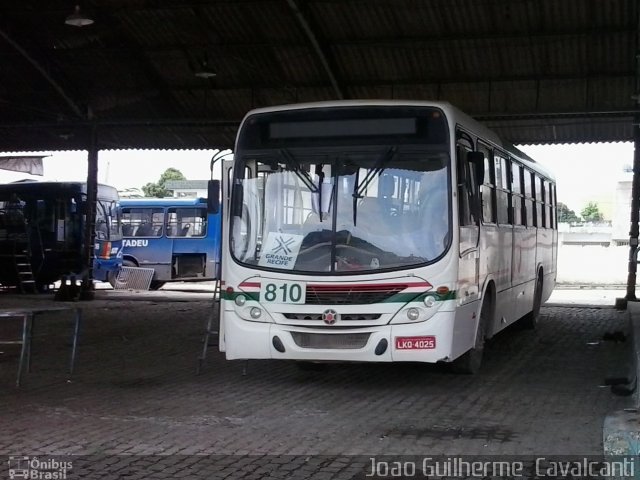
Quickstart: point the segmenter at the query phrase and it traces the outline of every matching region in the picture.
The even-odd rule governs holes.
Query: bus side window
[[[482,210],[483,223],[496,223],[496,189],[493,154],[491,149],[483,145],[478,145],[478,151],[482,152],[484,156],[484,165],[485,169],[484,178],[484,182],[481,188]]]
[[[477,225],[478,211],[478,203],[476,199],[477,189],[475,178],[475,172],[467,160],[467,153],[472,150],[465,145],[458,143],[457,150],[458,190],[459,214],[459,222],[461,226],[468,225]]]
[[[202,237],[206,235],[207,213],[206,208],[196,207],[169,207],[167,215],[167,222],[166,226],[167,232],[167,236],[176,237]]]
[[[497,223],[503,225],[507,225],[512,223],[512,218],[510,206],[510,185],[508,169],[508,163],[503,155],[498,151],[494,151],[495,180],[496,182],[496,203]]]
[[[523,215],[524,206],[522,182],[522,167],[518,164],[514,162],[511,162],[511,180],[513,225],[526,225],[526,219]]]

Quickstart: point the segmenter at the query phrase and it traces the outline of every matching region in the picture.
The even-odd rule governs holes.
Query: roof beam
[[[383,39],[344,38],[332,40],[331,44],[335,47],[350,46],[379,47],[413,47],[422,48],[432,45],[449,44],[462,41],[505,41],[522,40],[524,45],[530,47],[531,41],[539,39],[564,39],[574,37],[601,37],[611,35],[635,35],[635,28],[627,27],[604,27],[597,29],[588,29],[570,30],[558,32],[532,32],[517,34],[500,31],[478,34],[442,35],[428,35],[417,37],[394,37]],[[301,47],[300,41],[277,41],[269,42],[257,42],[253,41],[229,43],[195,42],[189,45],[189,48],[198,49],[213,49],[218,48],[226,50],[254,48]],[[57,47],[50,47],[51,53],[57,55],[65,53],[74,54],[80,52],[98,52],[118,54],[135,51],[137,47],[119,46],[95,46],[91,45],[86,47],[63,48]],[[167,43],[154,46],[140,46],[139,50],[148,53],[184,52],[185,44]],[[0,56],[4,53],[0,52]]]
[[[601,37],[611,35],[626,35],[635,33],[635,28],[626,26],[622,27],[616,26],[607,27],[557,31],[541,31],[522,33],[512,33],[499,30],[483,33],[457,34],[453,33],[441,35],[427,35],[416,37],[406,37],[400,36],[396,37],[369,39],[344,38],[332,40],[332,45],[339,46],[361,45],[366,46],[393,46],[410,45],[419,47],[434,44],[448,44],[466,41],[522,40],[527,46],[530,39],[540,40],[547,39],[561,39],[565,40],[569,37]]]
[[[635,73],[633,70],[626,72],[596,72],[586,75],[573,74],[555,75],[537,75],[533,73],[529,75],[491,76],[459,76],[448,78],[429,77],[394,80],[377,79],[368,81],[351,82],[349,88],[379,88],[404,86],[408,87],[417,86],[460,84],[482,84],[490,82],[495,85],[511,82],[529,82],[580,81],[615,80],[626,80],[633,81]],[[214,87],[205,84],[199,85],[187,84],[170,87],[171,92],[175,93],[194,92],[209,92],[222,94],[252,90],[254,91],[270,89],[310,89],[327,88],[325,83],[306,83],[293,86],[289,85],[285,87],[281,84],[264,83],[260,84],[235,82],[227,86],[218,82]],[[134,95],[138,93],[149,93],[150,89],[122,88],[104,89],[104,95],[123,94]],[[15,93],[35,93],[32,89],[25,85],[25,90]]]
[[[29,122],[0,124],[0,129],[6,130],[23,129],[46,129],[61,130],[80,127],[94,126],[115,128],[138,127],[199,127],[234,128],[239,126],[242,118],[233,119],[187,118],[163,119],[132,119],[104,120],[100,119],[58,122]],[[622,110],[618,111],[607,111],[545,112],[529,112],[514,114],[496,114],[474,113],[473,117],[480,121],[487,122],[492,121],[497,122],[515,120],[556,119],[609,118],[631,117],[639,112],[635,110]]]
[[[322,66],[325,71],[338,98],[343,100],[345,97],[343,91],[338,81],[333,69],[328,55],[311,25],[298,6],[295,0],[286,0],[288,5],[292,10],[300,26],[306,35],[319,59]]]
[[[38,61],[17,42],[7,34],[4,30],[0,29],[0,36],[24,58],[52,87],[60,96],[78,118],[86,118],[87,114],[86,109],[83,109],[48,72]]]

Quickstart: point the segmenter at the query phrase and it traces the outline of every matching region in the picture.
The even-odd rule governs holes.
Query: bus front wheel
[[[464,354],[452,362],[451,366],[453,373],[466,374],[475,374],[479,372],[482,362],[485,343],[485,338],[487,334],[487,326],[489,325],[491,313],[491,302],[485,298],[482,305],[474,346]]]
[[[149,289],[152,290],[157,290],[161,288],[167,282],[161,281],[151,281]]]

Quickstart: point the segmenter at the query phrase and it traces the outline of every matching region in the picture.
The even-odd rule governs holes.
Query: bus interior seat
[[[154,235],[154,231],[153,226],[149,223],[142,223],[138,228],[135,235],[138,236],[152,236]]]
[[[166,228],[166,235],[169,237],[175,236],[175,229],[173,225],[167,225]]]
[[[190,224],[185,224],[181,230],[179,236],[183,236],[181,237],[187,236],[188,233],[190,228]]]
[[[134,227],[133,226],[129,224],[130,225],[124,225],[122,226],[122,230],[123,236],[133,236],[134,231]]]

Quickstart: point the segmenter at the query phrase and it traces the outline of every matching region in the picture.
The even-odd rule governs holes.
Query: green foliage
[[[598,222],[603,220],[603,215],[599,210],[598,203],[591,201],[584,207],[581,213],[583,219],[587,222]]]
[[[561,202],[558,202],[557,207],[558,222],[567,223],[572,223],[579,222],[580,219],[573,210],[569,209],[567,205]]]
[[[186,177],[178,170],[174,168],[168,168],[160,177],[159,181],[156,183],[148,183],[141,188],[146,197],[153,197],[160,198],[172,196],[171,191],[166,189],[165,185],[167,181],[176,180],[186,180]]]

